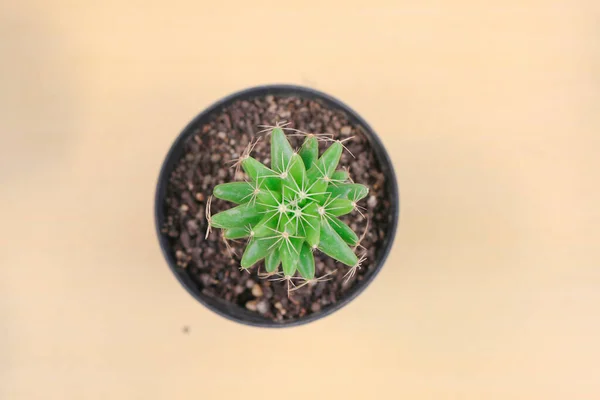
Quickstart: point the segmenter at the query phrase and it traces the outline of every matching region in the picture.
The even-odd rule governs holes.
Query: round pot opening
[[[177,138],[168,153],[161,169],[155,199],[155,220],[158,237],[165,259],[178,280],[194,298],[213,311],[231,320],[250,325],[268,327],[293,326],[310,322],[330,314],[349,303],[370,284],[382,267],[393,244],[399,213],[398,189],[391,161],[382,143],[367,123],[349,107],[333,97],[309,88],[289,85],[271,85],[251,88],[232,94],[209,107],[190,122]],[[259,125],[271,125],[288,120],[289,127],[313,133],[329,133],[344,141],[346,147],[339,166],[349,166],[350,177],[370,188],[369,196],[360,202],[364,218],[356,212],[342,218],[360,235],[366,234],[357,253],[367,255],[367,259],[353,277],[345,276],[349,268],[322,254],[316,254],[317,277],[327,275],[324,281],[301,286],[301,282],[290,287],[284,282],[259,277],[256,269],[264,269],[261,262],[248,273],[239,270],[239,262],[245,243],[225,243],[216,229],[205,238],[207,223],[205,216],[207,202],[215,184],[243,180],[243,173],[230,166],[251,140],[265,134]],[[268,165],[269,139],[264,137],[254,149],[252,156]],[[213,213],[230,208],[232,204],[214,198],[212,206]],[[298,146],[301,139],[291,134],[292,146]],[[320,152],[329,144],[321,143]]]

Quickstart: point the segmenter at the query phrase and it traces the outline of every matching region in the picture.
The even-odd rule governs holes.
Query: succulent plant
[[[294,151],[281,126],[271,128],[271,168],[250,156],[254,143],[245,150],[238,162],[249,177],[248,181],[219,184],[214,189],[213,196],[239,205],[211,216],[209,207],[207,215],[209,226],[222,229],[224,240],[247,238],[248,242],[241,260],[241,269],[247,269],[264,259],[267,273],[276,273],[280,264],[285,278],[289,279],[297,273],[306,280],[313,280],[315,276],[315,264],[313,252],[317,249],[336,260],[348,266],[353,274],[362,261],[354,254],[360,240],[354,231],[338,218],[359,208],[357,202],[368,195],[368,187],[351,181],[346,170],[336,170],[344,147],[343,142],[326,139],[332,143],[319,158],[318,143],[323,138],[313,134],[305,134],[305,139],[299,151]]]

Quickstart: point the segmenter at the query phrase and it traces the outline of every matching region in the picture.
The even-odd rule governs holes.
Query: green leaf
[[[297,193],[302,188],[303,184],[307,182],[306,172],[304,164],[301,158],[298,154],[294,154],[291,159],[291,164],[289,173],[286,179],[283,180],[283,184],[291,189]]]
[[[337,185],[331,185],[327,188],[327,192],[331,193],[332,197],[342,199],[348,199],[352,201],[356,202],[364,198],[368,195],[369,189],[365,186],[361,184],[339,184]]]
[[[326,213],[336,216],[340,216],[345,215],[353,211],[354,207],[352,201],[345,199],[336,199],[329,202],[325,207]]]
[[[232,228],[225,230],[224,237],[227,239],[238,239],[245,238],[249,236],[250,236],[249,229],[248,229],[244,227],[239,227],[235,228]]]
[[[283,240],[279,248],[280,248],[282,263],[282,268],[285,276],[292,276],[296,271],[303,239],[295,238],[289,238],[289,242]]]
[[[358,242],[358,237],[354,231],[346,224],[340,220],[336,218],[329,218],[328,221],[331,226],[340,236],[348,245],[355,246]]]
[[[310,192],[313,193],[319,193],[325,191],[328,185],[327,178],[331,178],[339,162],[343,148],[340,142],[334,142],[322,155],[318,160],[307,172],[307,176],[310,183],[314,184]]]
[[[306,240],[311,247],[319,245],[320,235],[320,217],[317,210],[317,204],[313,203],[311,205],[307,206],[303,213],[305,219],[302,223],[303,230]]]
[[[242,257],[241,264],[242,268],[249,268],[262,259],[266,257],[268,253],[272,250],[271,246],[276,242],[276,239],[252,238],[246,248]]]
[[[248,225],[253,225],[262,219],[261,208],[255,205],[243,204],[238,206],[213,215],[211,221],[211,225],[217,228],[232,228],[245,227]]]
[[[280,191],[271,190],[267,189],[260,189],[260,190],[256,198],[256,202],[260,205],[264,205],[264,204],[272,206],[277,206],[282,200],[282,196]],[[273,207],[264,207],[270,209]]]
[[[357,264],[358,260],[354,253],[340,236],[330,225],[325,219],[321,223],[320,243],[318,247],[323,253],[349,266],[353,266]]]
[[[277,270],[278,267],[281,261],[281,257],[279,249],[274,249],[266,256],[265,261],[265,266],[266,272],[271,273]]]
[[[253,182],[257,182],[262,186],[264,185],[268,188],[272,190],[279,190],[281,186],[280,180],[277,176],[278,174],[261,163],[257,160],[251,157],[245,158],[242,163],[242,166],[245,172],[246,172]]]
[[[262,215],[264,216],[252,229],[254,232],[254,236],[259,238],[266,237],[271,237],[277,234],[273,231],[277,229],[277,225],[278,219],[276,211],[272,211]]]
[[[344,170],[338,170],[333,173],[331,178],[333,181],[344,182],[348,180],[349,176],[348,172]]]
[[[290,235],[296,235],[297,231],[296,230],[296,221],[291,218],[290,216],[285,213],[281,215],[281,218],[277,217],[274,218],[279,220],[278,232],[286,232]]]
[[[286,136],[281,128],[274,128],[271,133],[271,168],[280,173],[284,171],[289,166],[290,160],[294,152]]]
[[[301,249],[298,263],[297,268],[299,272],[302,277],[308,280],[314,278],[315,272],[315,265],[314,256],[310,246],[307,242],[304,242]]]
[[[238,204],[247,203],[251,199],[254,189],[249,183],[245,182],[233,182],[216,185],[213,191],[213,195],[218,198]]]
[[[299,156],[300,155],[304,163],[306,170],[309,170],[317,159],[318,157],[318,142],[316,136],[307,136],[299,152]]]

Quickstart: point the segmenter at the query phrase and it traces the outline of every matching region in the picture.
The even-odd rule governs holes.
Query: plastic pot
[[[213,104],[193,119],[178,136],[167,154],[160,172],[155,199],[155,224],[159,242],[164,256],[171,270],[183,287],[198,301],[209,309],[226,318],[247,325],[266,327],[289,327],[308,323],[329,315],[342,308],[355,298],[371,283],[383,266],[392,246],[397,227],[399,211],[399,199],[397,183],[392,163],[381,141],[368,124],[352,109],[340,101],[324,93],[306,87],[278,84],[254,87],[234,93]],[[338,302],[318,312],[293,320],[277,322],[245,309],[234,303],[205,295],[184,269],[178,267],[167,236],[160,231],[165,221],[165,197],[170,174],[183,155],[185,141],[201,126],[209,122],[212,115],[236,101],[269,95],[292,96],[318,100],[329,108],[343,111],[348,117],[351,123],[361,126],[373,150],[377,156],[386,179],[387,191],[391,197],[391,207],[389,211],[392,218],[380,247],[376,253],[375,267],[370,269],[362,281],[357,282]]]

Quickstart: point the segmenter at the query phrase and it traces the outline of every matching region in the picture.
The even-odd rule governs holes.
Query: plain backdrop
[[[386,0],[356,1],[102,1],[2,1],[0,11],[0,399],[356,399],[595,399],[600,397],[600,73],[600,3],[594,0],[422,1]],[[176,134],[204,107],[232,91],[263,83],[296,83],[323,90],[354,107],[377,130],[393,159],[401,191],[401,220],[391,257],[374,283],[352,304],[330,317],[304,327],[275,331],[240,326],[216,316],[194,301],[176,282],[160,253],[153,227],[153,196],[159,167]]]

